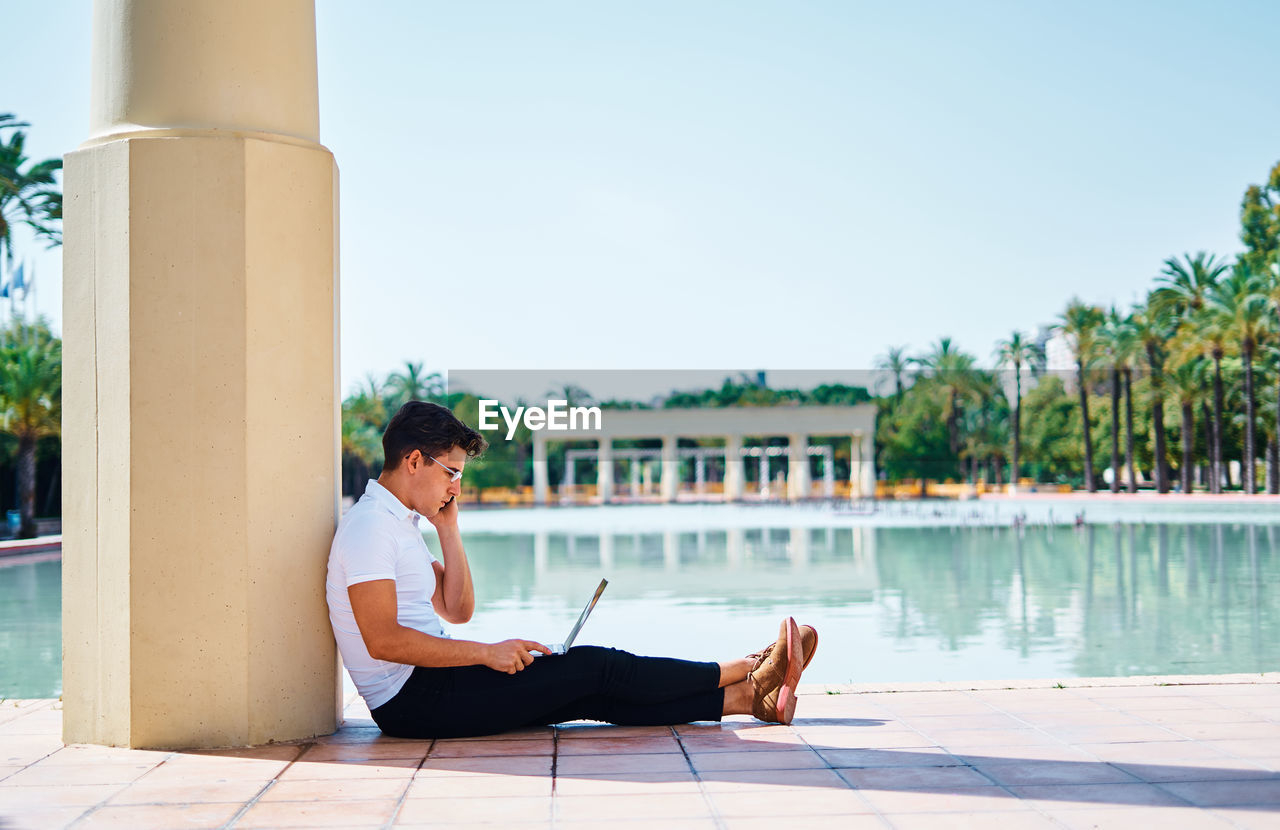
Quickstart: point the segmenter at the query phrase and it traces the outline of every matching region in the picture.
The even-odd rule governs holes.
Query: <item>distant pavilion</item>
[[[600,427],[533,431],[534,502],[548,504],[551,494],[547,457],[549,442],[596,441],[596,449],[567,449],[561,493],[571,493],[575,485],[575,462],[595,456],[597,475],[595,499],[604,504],[626,500],[648,493],[653,464],[660,466],[657,501],[672,502],[681,496],[680,461],[691,458],[694,463],[693,498],[720,498],[728,502],[746,499],[746,463],[759,465],[757,497],[801,500],[836,497],[832,446],[810,446],[811,437],[836,436],[851,441],[848,497],[857,499],[871,496],[875,487],[874,452],[875,406],[869,403],[850,406],[795,406],[603,410]],[[706,482],[706,461],[712,458],[723,460],[723,487],[715,494]],[[661,448],[621,448],[613,446],[616,440],[661,439]],[[765,439],[785,435],[787,446],[745,446],[744,439]],[[678,447],[680,439],[721,439],[724,446]],[[822,457],[821,484],[816,488],[810,470],[810,456]],[[626,461],[630,482],[619,489],[616,480],[616,462]],[[777,459],[783,476],[783,490],[772,492],[773,459]]]

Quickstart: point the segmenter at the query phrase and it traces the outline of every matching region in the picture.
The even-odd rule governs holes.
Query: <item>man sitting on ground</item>
[[[816,630],[783,620],[777,640],[755,655],[716,663],[638,656],[620,650],[590,646],[573,647],[564,654],[535,659],[533,652],[551,653],[543,643],[522,639],[486,643],[450,638],[440,622],[467,623],[475,609],[472,577],[458,527],[460,481],[466,462],[485,450],[487,442],[442,405],[412,400],[395,413],[383,437],[384,467],[378,479],[369,481],[365,493],[340,521],[330,552],[326,590],[331,622],[344,663],[380,729],[388,735],[409,738],[464,737],[582,719],[629,725],[664,725],[718,719],[727,714],[750,714],[766,722],[791,723],[796,703],[795,687],[817,644]],[[425,543],[419,520],[424,516],[436,530],[444,562],[435,561]]]

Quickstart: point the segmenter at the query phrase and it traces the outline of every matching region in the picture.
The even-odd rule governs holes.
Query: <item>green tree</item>
[[[1207,298],[1229,267],[1228,263],[1204,252],[1192,256],[1184,253],[1183,260],[1165,259],[1165,266],[1157,280],[1161,285],[1153,294],[1153,298],[1162,310],[1177,316],[1178,322],[1171,349],[1184,353],[1201,351],[1212,359],[1214,364],[1214,408],[1211,427],[1212,439],[1210,448],[1211,492],[1220,493],[1224,469],[1222,447],[1223,411],[1223,394],[1221,361],[1225,353],[1228,335],[1219,314],[1204,312]]]
[[[1280,249],[1280,162],[1271,169],[1266,185],[1251,185],[1246,189],[1241,208],[1241,237],[1246,249],[1241,258],[1254,273],[1269,272],[1277,263],[1277,253]]]
[[[46,322],[42,319],[34,323],[15,322],[11,328],[8,345],[0,349],[0,410],[3,416],[3,431],[17,439],[17,469],[19,508],[21,516],[20,537],[29,538],[36,536],[35,508],[36,448],[41,438],[61,436],[61,341],[52,335]]]
[[[1256,439],[1255,432],[1257,402],[1253,367],[1255,355],[1260,344],[1269,338],[1274,329],[1272,310],[1272,287],[1262,273],[1255,272],[1243,260],[1235,266],[1230,275],[1214,286],[1207,295],[1205,309],[1213,333],[1222,332],[1223,336],[1239,346],[1244,382],[1245,430],[1243,460],[1243,486],[1246,493],[1252,494],[1256,491],[1255,472]],[[1220,392],[1215,385],[1215,397]]]
[[[962,399],[973,390],[976,362],[972,356],[953,347],[951,337],[942,337],[930,353],[915,360],[924,369],[930,381],[930,386],[938,391],[943,397],[949,448],[953,455],[958,454],[961,446],[960,421],[962,414]]]
[[[1182,462],[1180,466],[1181,488],[1183,493],[1192,493],[1194,488],[1194,451],[1195,443],[1194,420],[1194,408],[1204,402],[1204,390],[1210,374],[1208,361],[1201,356],[1192,355],[1182,360],[1176,360],[1168,367],[1167,376],[1170,391],[1178,402],[1181,418]]]
[[[343,493],[358,494],[363,481],[367,479],[382,459],[381,436],[388,420],[383,395],[383,383],[370,373],[353,393],[343,400],[341,411],[341,456],[344,475]]]
[[[904,377],[910,372],[913,361],[907,355],[907,346],[889,347],[886,352],[876,359],[875,370],[886,373],[893,379],[895,392],[893,397],[900,402],[904,392]]]
[[[1104,316],[1100,308],[1086,304],[1077,298],[1070,301],[1060,318],[1059,329],[1069,340],[1076,361],[1078,390],[1084,448],[1084,484],[1088,492],[1097,492],[1093,464],[1093,452],[1088,404],[1088,373],[1097,358],[1098,350],[1098,329],[1102,325]]]
[[[392,414],[410,400],[421,400],[441,403],[445,403],[444,384],[442,376],[438,373],[426,373],[422,362],[406,361],[403,368],[389,376],[384,388],[384,394],[388,402],[388,409]]]
[[[1054,374],[1046,374],[1024,397],[1023,405],[1026,427],[1023,437],[1027,460],[1033,478],[1064,483],[1079,480],[1078,475],[1083,461],[1081,411],[1065,388],[1062,378]]]
[[[61,159],[50,159],[33,163],[25,154],[26,132],[22,129],[30,124],[17,121],[12,114],[0,114],[0,256],[7,265],[12,266],[14,252],[12,234],[15,225],[26,224],[38,237],[47,240],[52,248],[61,244],[62,196],[54,174],[62,168]]]
[[[1152,302],[1149,294],[1146,303],[1136,308],[1131,317],[1134,335],[1141,345],[1142,352],[1145,356],[1150,379],[1149,407],[1153,423],[1154,439],[1154,453],[1153,466],[1157,493],[1168,493],[1169,484],[1164,416],[1164,385],[1163,368],[1167,355],[1166,345],[1173,332],[1174,325],[1172,315],[1159,309],[1157,304]]]
[[[1014,330],[1008,339],[997,341],[995,357],[998,367],[1010,367],[1013,373],[1015,390],[1015,403],[1012,421],[1012,463],[1011,480],[1015,485],[1020,477],[1021,423],[1022,389],[1021,380],[1023,366],[1031,367],[1034,376],[1043,369],[1045,358],[1043,348],[1027,338],[1019,331]]]

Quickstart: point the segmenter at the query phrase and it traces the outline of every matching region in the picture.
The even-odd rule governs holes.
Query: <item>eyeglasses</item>
[[[461,477],[463,473],[461,469],[456,470],[440,462],[433,457],[426,456],[432,461],[449,473],[451,477],[449,482],[457,482]]]

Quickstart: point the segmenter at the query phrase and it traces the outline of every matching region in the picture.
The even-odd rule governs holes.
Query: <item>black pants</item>
[[[621,650],[589,646],[572,647],[566,654],[539,657],[523,670],[511,675],[480,666],[434,668],[416,667],[400,691],[390,700],[370,712],[384,734],[407,738],[462,737],[497,733],[523,727],[586,719],[625,725],[662,725],[721,719],[724,693],[719,687],[719,664],[653,657],[640,657]]]

